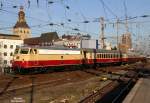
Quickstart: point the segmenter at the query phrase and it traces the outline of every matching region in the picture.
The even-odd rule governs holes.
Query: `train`
[[[15,71],[20,72],[37,70],[42,71],[49,69],[54,69],[71,68],[76,67],[74,68],[80,67],[78,68],[91,67],[99,67],[103,65],[110,65],[119,64],[117,65],[128,63],[132,63],[140,61],[144,61],[145,59],[144,57],[135,55],[130,55],[126,53],[124,53],[119,50],[113,50],[95,49],[77,49],[61,48],[43,47],[36,47],[22,46],[24,47],[16,48],[13,59],[12,64],[12,70]]]

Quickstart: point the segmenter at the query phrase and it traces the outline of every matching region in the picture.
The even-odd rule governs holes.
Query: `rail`
[[[109,83],[109,84],[97,91],[98,92],[93,93],[79,102],[80,103],[93,103],[97,101],[104,96],[113,89],[117,87],[119,84],[117,81],[116,81]]]

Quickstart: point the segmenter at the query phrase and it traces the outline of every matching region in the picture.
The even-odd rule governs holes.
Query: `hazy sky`
[[[150,17],[146,17],[143,15],[150,15],[150,0],[0,0],[0,33],[5,33],[12,34],[12,30],[11,27],[13,27],[17,21],[18,15],[19,6],[24,6],[26,17],[27,22],[31,28],[32,32],[32,36],[40,36],[41,33],[46,32],[57,31],[59,35],[70,33],[78,33],[76,32],[86,33],[90,34],[93,38],[97,38],[99,37],[100,29],[99,17],[104,17],[105,19],[105,36],[107,37],[116,36],[116,18],[117,16],[120,20],[124,20],[119,24],[119,35],[125,33],[125,14],[127,14],[128,18],[131,18],[128,22],[129,30],[133,35],[134,39],[135,39],[142,36],[149,35],[150,20]],[[51,23],[51,24],[54,23],[55,25],[47,25]],[[76,30],[79,29],[79,31]]]

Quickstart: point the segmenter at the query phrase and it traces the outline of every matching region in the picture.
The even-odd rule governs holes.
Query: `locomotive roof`
[[[87,49],[83,48],[85,49],[73,48],[69,48],[61,46],[53,47],[55,46],[23,46],[20,48],[30,48],[43,49],[57,50],[82,50],[90,52],[94,52],[93,51],[104,53],[104,52],[107,53],[118,53],[121,51],[116,50],[112,50],[98,49]]]
[[[20,48],[30,48],[43,49],[49,49],[52,50],[50,49],[55,50],[79,50],[81,49],[71,48],[63,47],[57,46],[59,47],[47,46],[24,46]]]
[[[108,53],[119,53],[121,51],[115,50],[109,50],[101,49],[97,49],[96,52],[100,52],[105,53],[103,52]]]

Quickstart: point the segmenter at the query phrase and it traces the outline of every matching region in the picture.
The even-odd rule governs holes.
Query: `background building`
[[[127,34],[123,34],[121,37],[121,43],[119,43],[119,47],[121,51],[126,52],[130,49],[132,49],[132,43],[131,34],[129,33],[125,33]]]
[[[18,20],[14,27],[13,28],[13,34],[16,35],[20,36],[22,40],[30,37],[31,36],[31,32],[30,28],[26,22],[25,18],[25,14],[23,10],[23,8],[21,5],[20,10],[18,14]]]
[[[13,58],[14,52],[17,46],[19,46],[23,45],[23,40],[21,40],[19,36],[15,35],[1,34],[0,35],[0,72],[5,72],[9,69],[8,68],[12,66],[12,65],[11,63]]]
[[[55,32],[50,32],[46,33],[41,34],[41,36],[39,37],[28,38],[24,39],[24,44],[26,45],[30,45],[34,46],[38,45],[43,46],[50,46],[54,44],[52,43],[59,40],[58,34]]]
[[[70,48],[81,48],[81,41],[84,40],[90,40],[91,38],[92,37],[88,34],[83,34],[85,35],[78,33],[75,35],[65,35],[67,34],[62,35],[62,39],[63,43],[64,46]]]

